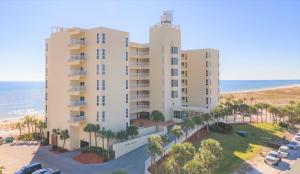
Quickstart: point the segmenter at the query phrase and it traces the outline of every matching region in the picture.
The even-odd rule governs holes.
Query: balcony
[[[150,107],[148,106],[150,105],[136,105],[132,107],[130,107],[130,113],[145,112],[149,112]]]
[[[71,100],[70,103],[70,105],[68,106],[73,107],[85,107],[86,106],[86,102],[85,101],[75,100]]]
[[[145,59],[149,59],[149,53],[147,52],[132,52],[134,53],[130,53],[129,56],[130,58]]]
[[[132,95],[130,96],[130,100],[131,102],[142,101],[149,101],[150,96],[148,95],[150,94],[140,94],[136,95]]]
[[[130,90],[134,91],[139,90],[149,90],[149,86],[150,88],[149,84],[131,84],[130,86]]]
[[[68,75],[74,80],[78,80],[86,76],[87,72],[84,70],[71,70],[70,74]]]
[[[85,47],[86,45],[86,41],[81,39],[71,39],[69,43],[69,47],[72,49],[80,49]]]
[[[69,122],[74,126],[79,126],[81,122],[82,123],[85,122],[85,118],[86,120],[85,116],[81,116],[77,115],[78,116],[70,116]]]
[[[71,55],[68,60],[70,64],[77,65],[78,65],[85,61],[86,60],[86,56],[82,55]]]
[[[130,74],[130,79],[137,79],[135,80],[144,79],[149,79],[149,73],[133,73],[135,74]]]
[[[71,85],[71,86],[69,90],[70,93],[75,95],[79,95],[84,92],[86,91],[86,87],[84,86],[75,85]]]
[[[72,28],[68,29],[68,30],[71,36],[72,35],[78,35],[83,33],[83,31],[79,28]]]
[[[130,65],[130,69],[149,69],[149,62],[131,62]]]

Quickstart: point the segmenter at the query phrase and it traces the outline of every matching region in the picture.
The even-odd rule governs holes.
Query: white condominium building
[[[185,51],[181,50],[181,32],[179,26],[172,24],[172,15],[169,11],[162,15],[160,22],[150,28],[149,44],[142,44],[130,42],[130,36],[128,32],[101,27],[91,29],[73,28],[54,28],[50,36],[46,41],[46,114],[48,129],[58,128],[69,130],[70,138],[65,144],[68,149],[79,149],[81,141],[88,141],[88,135],[83,130],[86,124],[99,124],[102,130],[111,130],[115,132],[122,130],[131,125],[132,120],[139,119],[149,119],[152,111],[156,110],[160,111],[165,115],[166,121],[178,121],[187,115],[188,111],[196,111],[207,112],[217,105],[219,100],[219,54],[217,50],[211,49],[202,49]]]

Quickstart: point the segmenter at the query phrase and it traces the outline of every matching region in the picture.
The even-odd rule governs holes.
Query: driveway
[[[56,169],[60,169],[64,174],[109,174],[114,171],[121,170],[126,171],[130,174],[140,174],[144,173],[144,165],[145,161],[148,157],[147,152],[147,146],[145,145],[117,159],[101,164],[82,164],[72,159],[76,155],[80,154],[80,150],[65,153],[61,154],[56,154],[49,151],[50,146],[40,147],[35,154],[31,162],[41,162],[43,167],[48,167]]]

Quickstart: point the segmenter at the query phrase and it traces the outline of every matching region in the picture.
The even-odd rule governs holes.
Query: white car
[[[289,148],[294,150],[298,149],[299,145],[300,144],[296,141],[290,141],[287,145]]]
[[[300,133],[297,133],[294,138],[295,140],[300,141]]]
[[[272,151],[268,153],[264,160],[264,162],[268,164],[270,163],[272,165],[278,166],[280,161],[281,161],[281,157],[280,157],[278,152],[274,151]]]
[[[290,152],[290,150],[288,146],[281,146],[278,150],[279,156],[283,158],[287,158]]]

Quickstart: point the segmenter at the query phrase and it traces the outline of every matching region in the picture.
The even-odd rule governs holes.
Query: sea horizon
[[[0,120],[4,120],[18,118],[23,117],[26,115],[43,115],[45,106],[44,102],[45,88],[45,81],[0,81]],[[260,90],[277,88],[296,85],[300,85],[300,80],[220,80],[220,93],[222,94],[226,93],[243,92]]]

